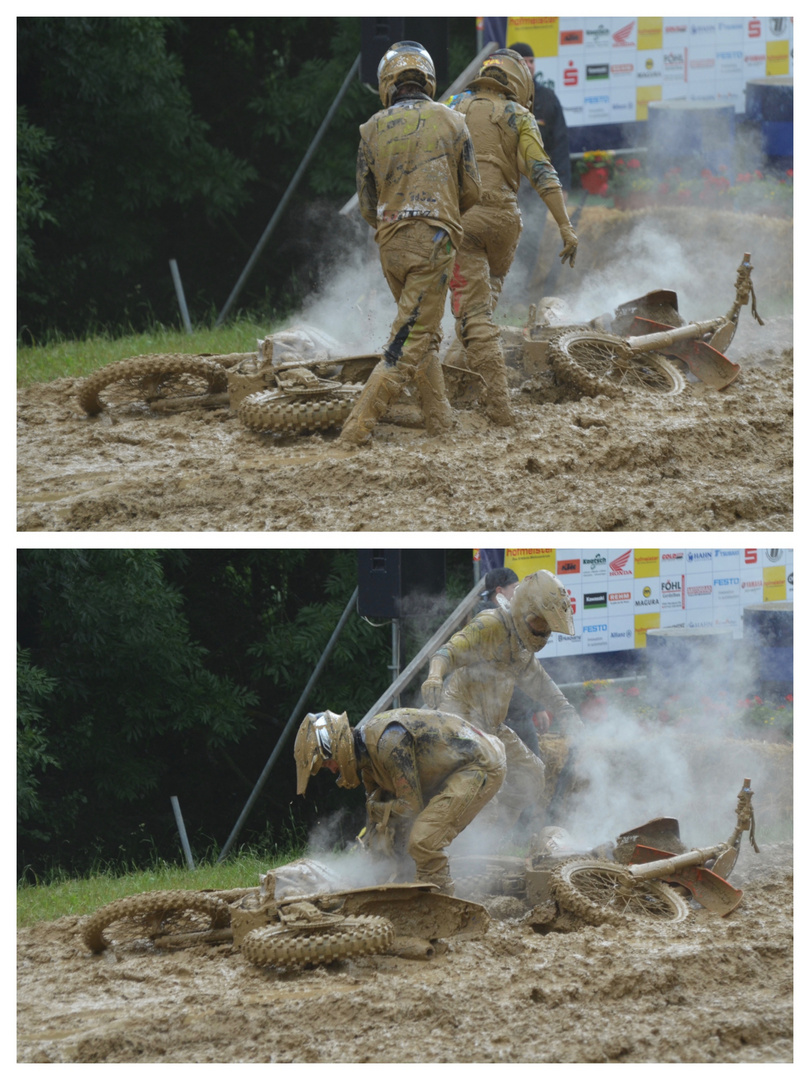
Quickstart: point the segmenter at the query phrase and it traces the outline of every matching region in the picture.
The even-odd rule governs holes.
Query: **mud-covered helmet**
[[[318,772],[325,761],[334,760],[340,769],[337,779],[338,786],[350,788],[357,786],[359,782],[352,730],[345,712],[339,715],[327,710],[321,713],[309,713],[301,723],[294,745],[297,779],[297,792],[300,796],[305,793],[310,776]]]
[[[485,59],[471,83],[469,89],[487,88],[498,90],[508,98],[531,110],[534,99],[534,81],[520,54],[508,48],[496,50]]]
[[[428,51],[418,42],[410,41],[402,41],[390,46],[380,61],[377,74],[379,95],[384,106],[391,106],[397,88],[407,83],[415,83],[432,99],[436,94],[436,76],[434,64]]]
[[[537,651],[545,645],[551,631],[572,636],[574,632],[573,610],[570,599],[564,586],[556,576],[546,570],[539,570],[523,578],[516,588],[510,603],[510,610],[517,634],[523,644],[532,651]],[[530,626],[529,620],[542,617],[549,629]]]

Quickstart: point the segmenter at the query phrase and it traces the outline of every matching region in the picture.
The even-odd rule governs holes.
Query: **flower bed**
[[[731,174],[722,166],[716,173],[707,168],[698,175],[689,174],[676,167],[669,169],[662,179],[649,176],[643,162],[637,157],[626,156],[614,151],[589,151],[577,162],[576,171],[583,190],[589,197],[611,201],[615,209],[636,209],[646,206],[684,206],[714,207],[741,212],[793,217],[793,169],[777,174],[766,174],[759,170]]]

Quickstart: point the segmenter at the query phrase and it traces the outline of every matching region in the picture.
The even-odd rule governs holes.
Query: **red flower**
[[[592,169],[582,175],[582,187],[590,194],[604,197],[607,193],[608,189],[608,169],[601,167],[596,169]]]
[[[762,699],[758,696],[754,696],[754,700],[757,705],[762,705],[763,703]]]
[[[792,180],[793,176],[793,171],[792,169],[788,169],[787,171],[786,169],[786,175],[790,177]]]
[[[791,703],[793,702],[793,694],[789,694],[785,696],[785,700]]]
[[[711,169],[705,167],[701,172],[701,177],[705,179],[711,179],[714,175]]]
[[[605,698],[601,696],[595,696],[584,700],[580,709],[580,716],[584,719],[591,722],[602,722],[607,719],[607,711]]]
[[[752,178],[752,173],[739,173],[737,176],[737,183],[743,183],[750,182]]]
[[[763,173],[759,170],[755,170],[754,175],[757,179],[762,180],[763,178]]]
[[[632,696],[634,697],[639,696],[639,689],[636,687],[630,687],[627,691],[628,696]]]
[[[658,194],[662,196],[669,194],[670,188],[669,184],[665,182],[660,182],[658,189]]]
[[[641,167],[641,164],[639,160],[635,158],[628,160],[627,164],[628,168],[637,169]]]

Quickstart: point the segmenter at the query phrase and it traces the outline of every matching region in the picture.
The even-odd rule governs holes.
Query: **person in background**
[[[535,81],[535,56],[530,46],[522,41],[508,46],[520,55],[533,78],[535,90],[533,112],[542,136],[544,146],[558,175],[564,192],[568,193],[571,189],[571,170],[569,136],[563,108],[553,89]]]

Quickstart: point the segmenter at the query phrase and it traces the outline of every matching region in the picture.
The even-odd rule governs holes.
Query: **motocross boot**
[[[365,445],[370,441],[372,432],[390,404],[396,401],[402,389],[403,377],[383,360],[376,365],[368,379],[359,398],[343,426],[337,444],[358,446]]]
[[[450,432],[454,426],[453,411],[447,397],[442,369],[437,350],[432,348],[415,372],[415,383],[419,397],[427,433],[430,437]]]
[[[501,426],[511,426],[515,421],[510,405],[505,363],[499,345],[489,350],[468,346],[467,353],[470,365],[484,380],[487,386],[484,405],[484,413],[492,423]]]

